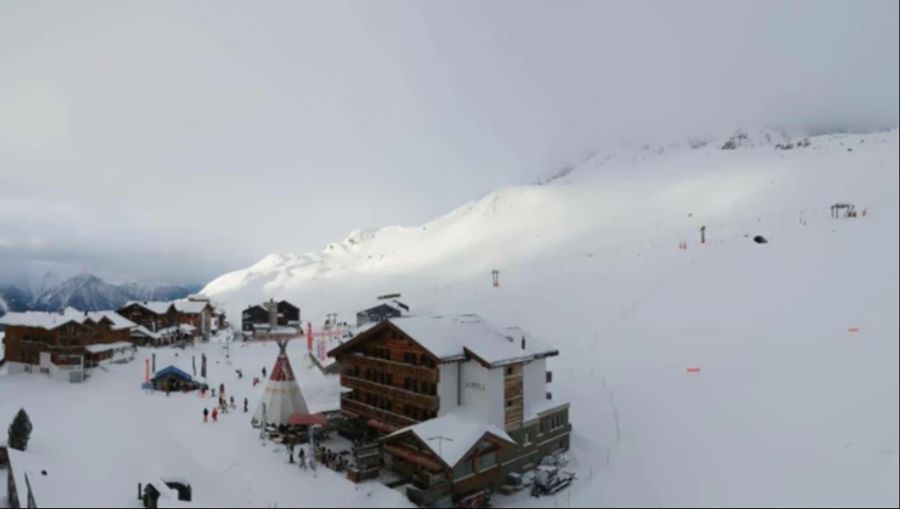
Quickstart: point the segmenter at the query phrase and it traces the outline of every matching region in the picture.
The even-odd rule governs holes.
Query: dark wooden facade
[[[377,322],[401,316],[401,311],[393,306],[383,303],[380,305],[364,310],[357,313],[357,328],[367,323],[373,322]]]
[[[292,325],[296,326],[300,324],[300,309],[284,299],[277,304],[277,324],[281,326],[287,326]]]
[[[261,324],[270,324],[270,319],[268,310],[267,310],[260,305],[253,305],[245,309],[242,313],[242,330],[246,332],[254,332],[254,325]]]
[[[151,331],[154,331],[179,324],[178,314],[173,305],[169,306],[165,313],[159,314],[136,302],[127,305],[117,311],[121,315],[130,320],[146,328]]]
[[[349,348],[333,351],[338,362],[342,367],[341,384],[353,391],[344,395],[341,403],[342,411],[348,416],[367,420],[371,426],[386,432],[413,424],[436,416],[439,408],[437,389],[440,375],[438,360],[388,321],[379,326],[365,332],[366,338],[364,342],[355,340],[344,345]]]
[[[504,474],[503,458],[513,458],[518,447],[489,433],[485,433],[455,465],[448,465],[412,431],[383,439],[384,451],[390,455],[390,469],[413,482],[406,493],[411,500],[421,505],[431,506],[439,499],[448,496],[454,501],[473,493],[488,488],[496,490],[502,482]]]
[[[128,328],[113,330],[111,320],[104,318],[96,322],[88,320],[83,323],[69,322],[50,330],[42,328],[11,325],[6,325],[4,339],[6,360],[26,364],[39,365],[41,352],[49,352],[53,363],[57,365],[67,365],[80,364],[84,355],[97,363],[112,354],[89,354],[84,350],[85,345],[115,343],[129,340],[130,332]]]

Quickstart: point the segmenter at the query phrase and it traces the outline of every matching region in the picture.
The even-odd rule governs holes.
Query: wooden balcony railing
[[[378,358],[359,355],[343,355],[340,360],[345,369],[355,366],[359,366],[362,372],[366,368],[372,368],[392,374],[395,379],[407,377],[426,382],[437,383],[439,379],[439,372],[438,368],[431,368]]]
[[[345,395],[341,397],[341,409],[369,418],[375,418],[383,421],[387,423],[403,427],[418,423],[418,421],[396,413],[368,405],[362,402],[353,400]]]
[[[433,410],[437,411],[439,408],[439,401],[437,396],[432,396],[402,389],[391,385],[386,385],[370,381],[360,378],[342,374],[341,381],[342,386],[378,395],[382,395],[394,402],[402,404],[410,404],[426,410]]]

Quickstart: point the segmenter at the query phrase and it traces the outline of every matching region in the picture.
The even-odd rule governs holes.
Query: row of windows
[[[392,412],[394,411],[393,402],[388,398],[378,395],[354,390],[351,395],[351,399],[364,402],[373,407]],[[404,405],[402,414],[407,417],[419,421],[435,418],[438,413],[434,410],[428,410],[409,404]]]
[[[363,400],[367,404],[371,406],[385,410],[392,411],[393,407],[392,402],[387,398],[380,396],[374,395],[370,393],[363,393]]]
[[[474,473],[476,472],[474,458],[470,458],[470,459],[460,462],[453,470],[454,479],[458,479]],[[485,453],[478,457],[478,466],[477,471],[482,472],[491,468],[497,464],[497,455],[496,451],[491,451]]]
[[[393,385],[393,380],[391,374],[376,370],[367,368],[364,374],[364,378],[369,381],[385,385]]]
[[[417,407],[413,405],[406,404],[404,405],[403,414],[405,416],[418,421],[423,421],[429,419],[435,418],[437,416],[437,412],[434,410],[428,410]]]
[[[387,360],[391,360],[390,357],[390,352],[387,348],[374,347],[370,347],[365,350],[365,355],[371,357],[379,358]]]
[[[437,384],[435,383],[420,381],[413,378],[405,377],[403,387],[405,390],[431,396],[437,395]],[[370,382],[393,386],[393,379],[392,374],[375,369],[367,368],[362,373],[362,378]],[[349,376],[360,378],[360,370],[359,366],[348,367],[345,373]]]
[[[403,357],[403,362],[414,365],[420,365],[431,368],[434,368],[436,365],[432,359],[427,355],[423,354],[419,354],[412,352],[404,352]]]
[[[420,381],[410,378],[404,378],[404,389],[408,391],[415,392],[426,395],[433,396],[437,395],[437,385],[434,383]]]
[[[560,429],[566,425],[566,414],[558,414],[546,419],[542,419],[540,425],[540,433],[542,434],[551,431],[551,432]]]

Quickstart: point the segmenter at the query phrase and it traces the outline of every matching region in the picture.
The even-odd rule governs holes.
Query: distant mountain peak
[[[172,300],[183,298],[199,289],[198,285],[178,285],[158,282],[150,283],[129,282],[121,285],[110,284],[94,274],[82,273],[60,282],[59,277],[53,273],[47,273],[35,287],[11,285],[0,286],[0,314],[9,311],[25,311],[29,310],[56,311],[70,307],[83,311],[91,311],[117,309],[131,300]],[[41,292],[35,292],[33,288],[41,288]]]

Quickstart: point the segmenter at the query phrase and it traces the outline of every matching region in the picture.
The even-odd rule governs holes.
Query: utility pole
[[[434,440],[438,440],[439,446],[439,456],[442,456],[442,445],[444,440],[451,442],[453,441],[453,438],[441,436],[437,436],[426,438],[430,441]]]

